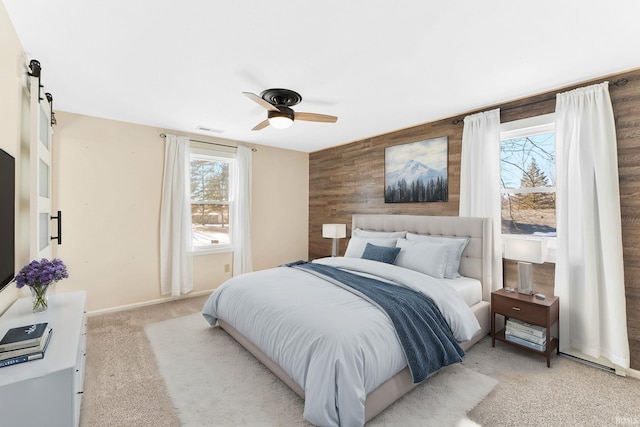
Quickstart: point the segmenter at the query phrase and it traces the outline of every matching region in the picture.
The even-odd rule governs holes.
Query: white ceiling
[[[640,1],[552,0],[521,1],[505,0],[464,1],[404,0],[328,0],[324,1],[246,0],[224,1],[196,0],[3,0],[29,59],[38,59],[42,65],[42,82],[54,98],[54,109],[222,138],[310,152],[370,137],[624,70],[640,67]],[[241,94],[245,91],[257,93],[274,86],[292,89],[302,94],[303,100],[294,110],[339,116],[337,124],[296,121],[290,129],[251,131],[252,127],[266,118],[266,111]],[[221,130],[216,133],[197,131],[198,125]]]

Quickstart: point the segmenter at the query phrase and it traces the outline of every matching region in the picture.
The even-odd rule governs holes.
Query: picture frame
[[[444,136],[385,148],[385,186],[384,191],[385,203],[408,203],[431,202],[448,202],[448,137]]]

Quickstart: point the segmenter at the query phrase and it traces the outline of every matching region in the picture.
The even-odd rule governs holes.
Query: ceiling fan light
[[[273,116],[268,119],[270,125],[277,129],[284,129],[288,128],[292,125],[293,121],[291,118],[284,116]]]
[[[270,125],[277,129],[284,129],[288,128],[292,125],[294,118],[294,114],[293,110],[287,107],[278,105],[276,110],[271,110],[267,112],[268,121]]]

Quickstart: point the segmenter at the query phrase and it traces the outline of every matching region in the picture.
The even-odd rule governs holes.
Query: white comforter
[[[383,311],[355,295],[306,272],[291,268],[280,267],[234,277],[218,288],[207,301],[203,309],[203,315],[213,326],[219,318],[230,324],[280,366],[305,392],[304,418],[314,424],[324,426],[362,426],[364,422],[364,406],[366,395],[405,367],[406,361],[391,322]],[[461,342],[468,340],[480,330],[478,322],[464,301],[455,291],[439,280],[418,272],[361,258],[322,258],[316,262],[350,270],[374,275],[424,293],[433,299],[449,324],[456,339]]]

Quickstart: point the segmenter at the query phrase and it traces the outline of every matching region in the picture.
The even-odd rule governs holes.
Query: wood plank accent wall
[[[460,156],[463,124],[453,124],[454,119],[461,119],[468,114],[500,107],[502,123],[553,112],[555,108],[555,94],[607,80],[613,82],[625,77],[629,82],[623,87],[610,86],[618,137],[618,153],[628,326],[631,355],[631,367],[640,371],[640,69],[601,78],[551,92],[496,106],[491,106],[459,116],[424,124],[340,146],[312,153],[309,158],[309,259],[330,255],[331,241],[321,237],[322,223],[344,223],[348,225],[347,236],[351,233],[351,215],[355,213],[411,214],[424,215],[457,215],[459,204],[460,170]],[[447,135],[449,146],[448,170],[449,178],[449,201],[440,203],[418,203],[384,204],[384,152],[386,147]],[[541,290],[551,295],[553,289],[554,263],[537,266],[536,276],[546,283],[541,284]],[[507,281],[514,280],[514,268],[507,266]],[[340,253],[344,253],[348,239],[340,239]]]

